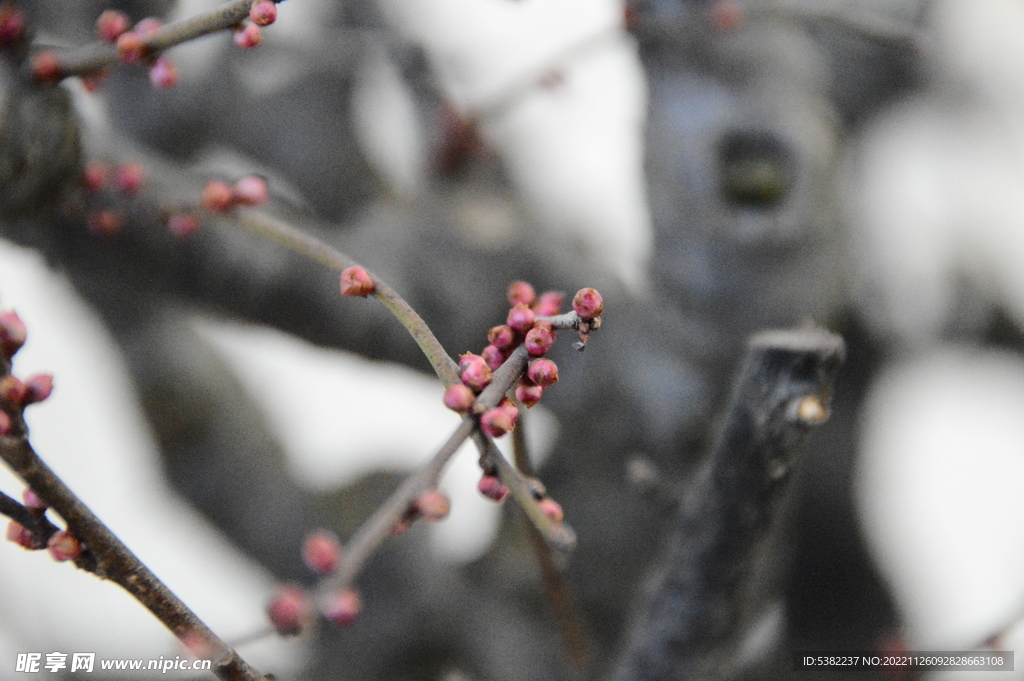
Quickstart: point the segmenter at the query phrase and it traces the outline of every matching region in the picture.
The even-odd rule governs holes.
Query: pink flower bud
[[[431,522],[435,522],[443,520],[449,515],[451,506],[449,498],[437,489],[432,489],[420,495],[414,503],[414,509],[417,514],[424,519]]]
[[[149,38],[154,33],[163,27],[163,22],[156,18],[152,17],[148,17],[141,20],[135,25],[133,30],[144,40]]]
[[[68,530],[59,530],[52,535],[48,541],[47,546],[51,556],[55,561],[62,562],[76,559],[82,552],[82,546],[78,539],[73,536]]]
[[[55,52],[51,51],[39,52],[31,58],[31,72],[34,78],[43,83],[55,83],[60,79],[62,72],[61,65]]]
[[[341,558],[341,547],[337,537],[332,531],[321,529],[309,535],[305,539],[302,550],[302,555],[304,562],[310,569],[319,574],[324,575],[332,573],[337,567]]]
[[[90,72],[81,75],[80,79],[86,92],[90,93],[94,93],[98,91],[101,85],[109,74],[109,69],[101,69],[99,70]]]
[[[8,358],[13,357],[26,341],[27,335],[27,330],[25,325],[15,311],[5,311],[0,313],[0,352],[3,356]]]
[[[393,537],[398,537],[404,534],[410,528],[411,524],[410,520],[407,518],[402,518],[395,522],[395,523],[390,530],[390,535]]]
[[[507,319],[507,325],[513,330],[521,334],[526,334],[535,322],[535,313],[525,304],[519,303],[510,310]]]
[[[329,621],[338,626],[348,626],[355,620],[361,610],[361,600],[358,592],[353,589],[343,589],[331,597],[323,606],[323,614]]]
[[[193,215],[185,213],[179,213],[171,216],[168,220],[167,225],[168,229],[174,236],[183,238],[192,234],[198,230],[200,226],[199,220]]]
[[[565,297],[559,292],[550,291],[541,294],[532,307],[537,317],[542,317],[553,316],[559,314]]]
[[[127,31],[118,36],[115,43],[117,56],[119,60],[125,63],[136,63],[142,60],[148,50],[143,40],[137,32],[133,31]]]
[[[492,475],[483,475],[478,483],[478,491],[485,497],[500,504],[506,497],[509,491],[507,486],[497,477]]]
[[[243,22],[236,27],[233,33],[233,39],[234,43],[243,49],[250,49],[259,45],[262,40],[262,36],[260,28],[251,22]]]
[[[491,381],[493,377],[492,371],[483,358],[477,355],[472,355],[464,364],[460,358],[461,369],[460,374],[461,381],[472,390],[477,393],[483,390]]]
[[[519,409],[507,398],[503,398],[498,404],[497,409],[503,410],[508,414],[512,424],[513,430],[518,421],[519,415]]]
[[[96,24],[97,33],[100,39],[105,42],[113,44],[117,41],[118,37],[127,31],[131,25],[128,17],[119,11],[108,9],[103,12],[98,18]]]
[[[490,344],[501,350],[507,350],[512,348],[515,343],[515,334],[509,326],[505,325],[492,327],[488,333],[488,339]]]
[[[275,22],[277,18],[277,8],[275,3],[268,0],[264,0],[253,3],[249,16],[252,22],[258,26],[266,26]]]
[[[25,404],[28,388],[25,383],[12,375],[8,374],[0,378],[0,402],[2,402],[12,409],[15,410],[21,409]]]
[[[9,46],[18,40],[24,35],[25,27],[25,21],[23,13],[15,7],[8,4],[0,8],[0,47]]]
[[[121,166],[116,169],[115,176],[115,185],[120,192],[127,194],[133,194],[139,191],[143,186],[145,182],[145,172],[143,167],[140,163],[132,162]]]
[[[27,488],[22,493],[23,504],[29,509],[35,511],[42,511],[48,508],[48,507],[31,489]]]
[[[215,180],[207,183],[203,189],[200,199],[200,205],[206,209],[215,212],[228,212],[233,206],[233,196],[230,188],[224,182]]]
[[[561,525],[564,519],[564,513],[561,505],[549,498],[544,498],[538,502],[538,505],[543,514],[551,520],[556,525]]]
[[[483,414],[480,419],[480,425],[482,430],[488,435],[495,438],[500,437],[512,430],[514,426],[511,416],[505,409],[497,408],[488,411]]]
[[[89,213],[87,217],[87,228],[92,235],[99,238],[104,238],[112,236],[116,234],[120,231],[122,226],[121,219],[115,211],[109,210],[102,210]]]
[[[30,377],[25,383],[26,389],[26,393],[24,398],[25,404],[31,404],[43,401],[49,397],[52,392],[53,386],[53,376],[50,374],[38,374]]]
[[[13,520],[9,522],[6,531],[6,539],[27,550],[36,550],[40,548],[35,542],[32,532]]]
[[[304,590],[296,586],[290,585],[282,585],[267,609],[268,618],[279,634],[284,636],[297,635],[312,622],[313,607],[310,598]]]
[[[506,356],[503,351],[492,345],[488,345],[482,350],[481,355],[489,368],[493,371],[496,371],[504,363]]]
[[[528,378],[535,384],[544,388],[554,384],[558,381],[558,369],[556,364],[550,360],[546,359],[537,359],[531,363],[527,372]]]
[[[95,193],[103,190],[106,186],[109,180],[109,169],[105,164],[97,162],[87,164],[83,172],[83,182],[87,190]]]
[[[573,298],[572,305],[574,309],[581,319],[586,320],[592,319],[601,315],[603,311],[603,299],[600,293],[592,288],[583,288],[578,291]]]
[[[256,206],[265,204],[269,198],[269,190],[266,180],[259,176],[251,175],[242,178],[235,182],[232,188],[232,195],[235,202],[241,205]]]
[[[534,357],[540,357],[547,353],[553,345],[556,335],[550,323],[546,322],[537,322],[526,335],[524,343],[529,354]]]
[[[373,281],[365,269],[359,266],[352,266],[343,271],[340,278],[340,288],[342,296],[346,296],[365,297],[373,292],[375,288]]]
[[[157,88],[166,89],[172,87],[177,83],[178,77],[178,71],[176,66],[171,60],[164,56],[160,56],[149,69],[149,78],[152,84]]]
[[[507,290],[507,298],[511,306],[515,306],[520,304],[531,305],[537,297],[534,288],[527,282],[521,281],[511,283]]]
[[[462,383],[449,386],[444,393],[443,401],[446,407],[456,412],[465,414],[471,411],[474,403],[474,394],[472,390]]]
[[[4,411],[0,409],[0,436],[4,436],[9,434],[12,428],[13,423],[9,415]]]
[[[540,401],[543,393],[544,388],[538,385],[532,384],[520,384],[516,389],[516,398],[521,403],[528,408],[532,407]]]

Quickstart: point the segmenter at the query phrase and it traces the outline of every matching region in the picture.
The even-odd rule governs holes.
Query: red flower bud
[[[538,502],[538,505],[543,514],[551,520],[556,525],[561,525],[564,519],[564,513],[561,505],[549,498],[544,498]]]
[[[8,4],[0,8],[0,47],[9,46],[19,39],[24,35],[25,27],[25,21],[23,13],[15,7]]]
[[[117,56],[120,61],[127,63],[136,63],[142,60],[148,50],[143,40],[137,32],[133,31],[127,31],[118,36],[115,43]]]
[[[285,636],[298,634],[311,623],[313,611],[311,600],[305,591],[297,586],[287,585],[281,585],[277,594],[267,609],[268,618],[279,634]]]
[[[83,74],[80,77],[84,90],[89,93],[94,93],[98,91],[103,82],[109,74],[109,69],[102,69]]]
[[[507,398],[503,398],[498,404],[497,409],[503,410],[508,414],[512,424],[512,428],[513,430],[518,421],[519,415],[519,409]]]
[[[55,561],[62,562],[76,559],[82,552],[82,546],[78,539],[73,536],[68,530],[60,530],[51,535],[49,540],[47,546],[51,556]]]
[[[27,328],[15,311],[5,311],[0,313],[0,351],[5,357],[10,358],[22,347],[26,340],[27,336]]]
[[[353,266],[346,269],[341,273],[340,282],[341,295],[346,296],[365,297],[374,291],[375,286],[371,278],[365,269],[359,266]]]
[[[0,409],[0,436],[4,436],[10,433],[13,424],[11,419],[9,415],[4,411]]]
[[[262,35],[259,27],[250,22],[244,22],[235,28],[233,35],[233,40],[235,44],[244,49],[250,49],[259,45],[262,40]]]
[[[489,368],[493,371],[496,371],[504,363],[506,356],[503,351],[492,345],[488,345],[482,350],[481,355]]]
[[[532,308],[538,317],[542,317],[553,316],[559,314],[565,297],[559,292],[549,291],[540,295],[537,301],[533,304]]]
[[[511,306],[515,306],[520,304],[531,305],[537,297],[534,288],[527,282],[521,281],[511,283],[507,290],[507,298]]]
[[[163,22],[156,18],[152,17],[148,17],[141,20],[135,25],[133,30],[143,39],[147,39],[154,33],[163,27]]]
[[[8,374],[0,378],[0,400],[9,407],[14,410],[20,409],[24,406],[28,392],[28,388],[25,383],[12,375]]]
[[[505,409],[495,408],[484,413],[480,419],[480,425],[482,430],[488,435],[492,437],[500,437],[513,429],[514,427],[511,416]]]
[[[534,357],[540,357],[547,353],[553,345],[556,335],[550,323],[546,322],[537,322],[526,335],[524,343],[529,354]]]
[[[443,400],[446,407],[458,413],[467,413],[471,411],[473,406],[475,397],[473,391],[465,385],[460,383],[449,386],[446,390],[444,394]]]
[[[52,51],[39,52],[31,58],[31,71],[33,76],[39,81],[45,83],[55,83],[60,79],[62,70],[56,53]]]
[[[96,22],[96,27],[99,38],[105,42],[113,44],[117,41],[118,37],[127,31],[131,25],[130,20],[126,15],[116,10],[108,9],[101,13]]]
[[[87,190],[91,192],[99,192],[105,188],[109,180],[109,169],[105,164],[97,162],[87,164],[83,172],[83,182]]]
[[[535,319],[535,313],[525,304],[521,303],[514,306],[509,312],[507,319],[507,325],[515,331],[521,334],[527,333],[534,323]]]
[[[115,211],[109,210],[102,210],[90,213],[87,217],[87,228],[92,235],[99,238],[104,238],[112,236],[116,234],[121,230],[122,224],[120,216]]]
[[[183,238],[190,235],[198,230],[200,226],[199,220],[193,215],[185,213],[173,214],[168,220],[167,228],[174,236]]]
[[[43,401],[49,397],[52,392],[53,386],[53,376],[50,374],[39,374],[30,377],[25,383],[26,389],[26,393],[24,399],[26,404],[31,404]]]
[[[259,26],[266,26],[275,22],[277,18],[277,8],[275,3],[268,0],[255,2],[252,7],[249,16],[253,23]]]
[[[35,542],[32,532],[13,520],[9,522],[6,531],[6,539],[27,550],[36,550],[40,548]]]
[[[572,305],[574,309],[581,319],[586,320],[592,319],[601,315],[603,311],[603,299],[599,292],[592,288],[585,288],[578,291],[573,298]]]
[[[421,517],[428,521],[435,522],[445,519],[450,514],[450,499],[437,489],[432,489],[420,495],[414,503],[414,511]]]
[[[478,490],[480,494],[489,499],[498,503],[502,502],[509,492],[508,488],[498,477],[491,475],[483,475],[478,483]]]
[[[516,389],[516,398],[521,403],[528,408],[533,406],[539,402],[542,396],[544,389],[542,386],[532,384],[520,384]]]
[[[501,350],[507,350],[513,347],[515,343],[515,334],[509,326],[505,325],[492,327],[488,333],[488,339],[490,344]]]
[[[528,378],[535,384],[545,388],[555,383],[559,380],[558,375],[558,369],[556,364],[550,360],[546,359],[537,359],[531,363],[527,372]]]
[[[343,589],[337,593],[324,604],[323,613],[328,620],[339,626],[347,626],[355,620],[361,610],[361,600],[358,592],[353,589]]]
[[[250,175],[242,178],[235,182],[232,188],[232,196],[235,202],[241,205],[256,206],[265,204],[269,198],[269,191],[267,183],[265,179],[255,175]]]
[[[480,392],[490,383],[493,377],[492,371],[483,358],[477,355],[471,355],[464,363],[460,357],[460,377],[463,383],[476,393]]]
[[[134,194],[142,188],[145,182],[145,172],[143,166],[139,163],[134,162],[123,165],[117,168],[115,174],[115,185],[120,192],[127,194]]]
[[[31,489],[27,488],[23,491],[22,497],[24,505],[30,510],[41,511],[47,509],[48,507]]]
[[[230,188],[223,181],[210,181],[205,185],[200,198],[200,205],[205,209],[216,212],[228,212],[233,206],[233,196]]]
[[[327,530],[321,529],[307,536],[303,544],[302,555],[304,562],[310,569],[319,574],[326,575],[332,573],[337,567],[341,558],[341,548],[338,538],[334,533]]]
[[[163,89],[169,88],[175,85],[178,79],[178,71],[176,66],[171,60],[164,56],[160,56],[154,63],[149,72],[149,78],[151,82],[155,87]]]

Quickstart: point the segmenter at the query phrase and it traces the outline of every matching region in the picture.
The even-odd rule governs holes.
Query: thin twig
[[[36,514],[13,498],[0,491],[0,513],[8,517],[30,531],[38,548],[45,548],[49,538],[60,529],[48,519],[45,514]]]
[[[144,37],[143,41],[149,54],[158,55],[170,48],[219,31],[232,29],[248,16],[253,0],[235,0],[207,12],[165,25]],[[58,54],[61,78],[92,73],[120,63],[115,46],[104,42],[98,41]]]

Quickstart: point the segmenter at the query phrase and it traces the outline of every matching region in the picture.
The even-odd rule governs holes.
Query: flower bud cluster
[[[214,212],[226,213],[238,206],[262,206],[269,200],[269,188],[265,179],[257,175],[249,175],[241,178],[231,185],[219,180],[211,180],[204,186],[200,198],[200,205],[207,210]]]

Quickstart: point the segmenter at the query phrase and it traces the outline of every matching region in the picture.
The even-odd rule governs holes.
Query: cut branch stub
[[[757,560],[772,530],[798,445],[811,428],[826,421],[833,382],[846,351],[841,337],[823,330],[764,331],[752,337],[715,445],[695,477],[677,516],[667,553],[659,565],[647,608],[628,633],[627,646],[612,677],[620,680],[647,681],[689,678],[714,679],[726,676],[751,591]]]

